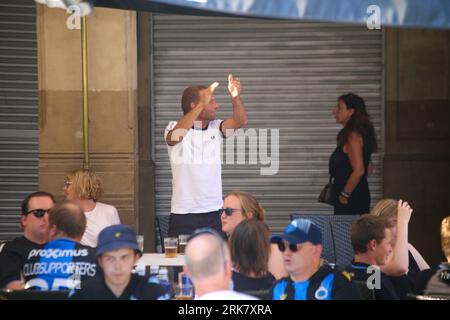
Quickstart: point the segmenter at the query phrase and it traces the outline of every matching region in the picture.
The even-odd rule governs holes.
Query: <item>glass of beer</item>
[[[182,234],[178,236],[179,253],[182,254],[184,254],[187,243],[190,236],[191,235],[184,234]]]
[[[177,256],[178,246],[178,238],[171,237],[167,237],[163,239],[165,240],[164,241],[165,257],[168,258],[173,258]]]
[[[142,235],[137,235],[136,237],[137,243],[141,252],[144,252],[144,236]]]

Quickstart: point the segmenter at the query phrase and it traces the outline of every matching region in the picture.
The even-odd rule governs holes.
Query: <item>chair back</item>
[[[351,229],[353,221],[359,217],[358,215],[334,215],[312,214],[302,214],[294,213],[290,215],[291,220],[301,218],[310,220],[318,226],[322,233],[322,242],[323,248],[322,257],[330,263],[334,263],[338,266],[343,267],[347,266],[353,258],[354,254],[351,242]]]
[[[334,244],[332,234],[330,222],[330,215],[324,215],[320,214],[316,215],[312,214],[302,214],[294,213],[290,215],[291,220],[300,219],[298,218],[307,219],[311,221],[318,226],[322,234],[322,244],[323,248],[322,253],[322,258],[326,260],[327,262],[332,263],[336,263]]]
[[[334,215],[330,222],[332,231],[335,251],[336,263],[338,265],[344,267],[350,264],[354,257],[354,252],[351,241],[351,231],[353,222],[360,216],[358,215]]]
[[[168,215],[156,215],[156,246],[157,252],[162,253],[164,253],[164,238],[168,236],[169,224],[169,220],[170,216]]]

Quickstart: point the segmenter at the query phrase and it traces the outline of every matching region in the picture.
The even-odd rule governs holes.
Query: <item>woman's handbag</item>
[[[320,194],[318,198],[318,202],[329,204],[329,205],[334,206],[336,196],[335,189],[334,185],[333,184],[332,177],[330,176],[329,182],[325,185]]]

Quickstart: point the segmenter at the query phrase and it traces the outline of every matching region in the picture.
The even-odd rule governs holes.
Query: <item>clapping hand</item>
[[[219,84],[218,82],[214,82],[206,89],[200,91],[199,96],[200,94],[200,97],[198,105],[202,105],[204,106],[208,105],[216,88],[220,85]]]
[[[240,94],[241,89],[240,82],[239,78],[234,78],[232,74],[230,73],[228,76],[228,89],[233,99],[239,96]]]
[[[398,201],[397,210],[397,219],[402,222],[408,224],[413,210],[408,203],[408,202],[400,200]]]

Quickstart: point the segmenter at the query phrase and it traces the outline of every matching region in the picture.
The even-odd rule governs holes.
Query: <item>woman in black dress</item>
[[[377,143],[374,128],[369,118],[364,101],[360,96],[351,93],[339,96],[337,107],[333,109],[333,113],[336,119],[336,122],[342,124],[343,128],[339,133],[337,137],[337,147],[330,157],[329,166],[330,175],[334,180],[334,188],[336,195],[334,202],[334,214],[338,215],[351,214],[362,214],[370,212],[370,194],[368,186],[367,177],[371,156],[371,154],[377,151]]]

